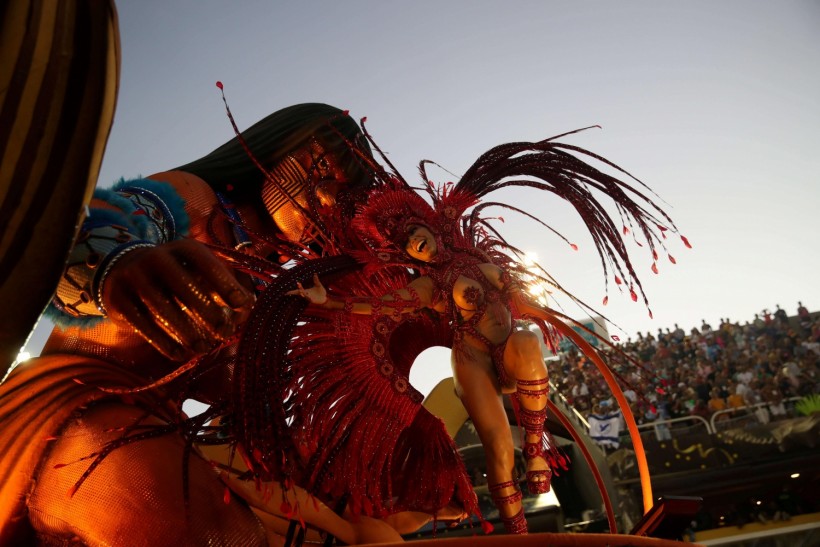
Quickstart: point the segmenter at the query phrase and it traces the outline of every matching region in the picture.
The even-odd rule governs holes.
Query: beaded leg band
[[[505,505],[511,505],[521,502],[523,496],[515,481],[508,481],[506,482],[494,484],[489,486],[489,493],[494,503],[499,510],[502,522],[507,532],[511,534],[528,534],[527,524],[522,506],[515,515],[509,517],[505,516],[501,508]],[[510,487],[514,488],[514,493],[507,495],[502,495],[500,491]]]
[[[538,436],[538,441],[534,443],[524,442],[524,456],[528,462],[533,459],[539,457],[547,463],[547,458],[544,452],[542,439],[546,417],[546,407],[540,410],[530,410],[520,405],[519,413],[521,424],[528,436]],[[552,473],[551,469],[547,469],[526,471],[529,493],[538,494],[549,492]],[[517,396],[535,398],[546,397],[548,390],[548,378],[536,380],[518,380]],[[523,385],[532,389],[522,389]]]

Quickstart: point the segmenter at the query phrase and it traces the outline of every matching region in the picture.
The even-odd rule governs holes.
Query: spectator
[[[700,417],[708,422],[711,416],[711,412],[707,406],[706,402],[698,398],[690,412],[691,415]]]
[[[713,414],[727,409],[727,403],[725,399],[721,397],[719,389],[714,388],[711,392],[710,398],[707,405],[709,412]],[[724,413],[718,416],[717,421],[724,421],[729,419],[728,413]]]
[[[791,387],[792,392],[796,394],[799,392],[800,382],[800,367],[791,359],[783,364],[782,371],[783,375],[788,381]]]
[[[771,416],[773,420],[783,419],[786,415],[786,410],[783,401],[783,396],[774,379],[768,377],[761,392],[763,399],[768,405]]]
[[[810,339],[806,339],[801,342],[801,345],[805,350],[804,354],[810,351],[814,353],[816,356],[820,356],[820,342]]]
[[[798,323],[804,337],[810,334],[811,328],[811,316],[807,308],[799,300],[797,311]]]
[[[746,366],[741,369],[736,376],[738,382],[744,384],[748,386],[754,378],[754,374],[750,367]]]
[[[699,374],[695,381],[694,390],[698,400],[705,403],[710,399],[709,395],[711,391],[711,385],[707,382],[705,378]]]
[[[745,400],[742,394],[737,392],[737,386],[742,385],[735,381],[730,381],[730,387],[734,387],[734,390],[730,390],[730,394],[727,398],[727,407],[736,411],[745,405]]]
[[[646,331],[618,345],[619,351],[604,350],[605,357],[631,387],[625,387],[625,393],[635,410],[636,419],[649,422],[687,416],[694,412],[709,416],[726,409],[740,409],[756,403],[764,403],[765,410],[758,412],[758,420],[782,419],[786,410],[785,401],[791,397],[820,392],[820,321],[811,320],[811,313],[798,309],[798,318],[809,316],[808,328],[796,329],[781,320],[783,312],[775,312],[780,318],[776,319],[767,309],[742,325],[722,317],[719,329],[713,330],[705,320],[686,337],[684,329],[676,323],[673,330],[659,328],[656,335]],[[608,388],[598,372],[580,359],[577,352],[570,351],[549,367],[553,378],[561,378],[562,391],[571,399],[575,407],[583,413],[610,396]],[[656,427],[657,438],[668,438],[669,426],[663,423],[664,431]],[[705,407],[696,407],[697,401],[704,401]]]
[[[777,303],[776,308],[774,314],[774,318],[780,325],[784,326],[788,324],[788,317],[786,312]]]
[[[657,419],[658,423],[654,426],[657,440],[660,441],[670,440],[672,438],[669,425],[667,422],[671,417],[669,409],[669,403],[666,395],[663,395],[658,402],[656,409]]]
[[[746,382],[740,381],[740,377],[735,387],[735,392],[741,399],[745,403],[749,395],[750,389],[750,384]]]
[[[746,391],[744,396],[746,406],[752,407],[752,411],[760,423],[765,424],[770,422],[770,415],[766,406],[761,404],[763,401],[763,397],[760,391],[759,380],[753,380]]]

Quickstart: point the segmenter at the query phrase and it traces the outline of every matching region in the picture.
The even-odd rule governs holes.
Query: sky
[[[481,153],[501,142],[541,139],[591,125],[602,126],[564,139],[614,161],[653,188],[693,248],[687,250],[675,237],[668,241],[676,266],[662,259],[656,276],[644,248],[629,247],[655,316],[610,285],[609,304],[603,308],[604,280],[592,242],[574,212],[557,199],[531,192],[512,191],[492,197],[524,208],[566,234],[580,248],[577,252],[532,222],[506,215],[499,229],[511,243],[537,254],[539,262],[569,291],[601,310],[621,328],[609,328],[622,339],[678,324],[687,330],[705,320],[714,326],[724,317],[744,323],[765,308],[780,306],[793,315],[800,300],[812,311],[820,309],[820,254],[816,241],[820,235],[820,138],[820,3],[813,1],[562,2],[554,1],[398,1],[394,0],[302,1],[143,0],[118,2],[122,63],[117,109],[98,184],[106,187],[118,179],[160,172],[200,157],[234,136],[214,82],[222,81],[237,123],[243,129],[275,110],[299,102],[327,102],[368,120],[367,127],[408,181],[416,182],[418,160],[433,159],[455,174],[464,172]],[[450,369],[438,354],[411,379],[423,390]],[[48,327],[40,325],[28,347],[36,354]],[[437,182],[453,180],[452,174],[433,172]],[[583,319],[581,310],[568,306],[567,313]]]

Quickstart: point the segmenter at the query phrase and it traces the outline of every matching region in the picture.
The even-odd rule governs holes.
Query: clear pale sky
[[[122,44],[122,70],[117,110],[100,177],[102,187],[121,177],[153,174],[200,157],[233,136],[214,82],[221,79],[241,129],[284,106],[300,102],[327,102],[368,118],[368,127],[405,176],[414,183],[418,159],[433,159],[458,174],[490,146],[514,140],[537,140],[592,124],[603,126],[565,139],[611,159],[651,186],[669,205],[668,211],[695,248],[688,250],[675,238],[669,244],[677,266],[661,259],[659,276],[650,272],[651,258],[641,253],[634,256],[655,316],[610,287],[609,305],[601,310],[623,328],[622,338],[679,324],[687,330],[705,319],[714,326],[723,317],[745,322],[763,309],[780,305],[793,315],[800,299],[812,310],[820,309],[820,215],[820,138],[820,3],[813,1],[562,2],[546,1],[283,1],[145,0],[118,2]],[[504,214],[507,222],[499,228],[511,242],[538,254],[539,260],[565,287],[597,307],[604,296],[603,279],[592,244],[573,212],[556,199],[534,193],[511,192],[492,197],[526,208],[567,235],[581,248],[577,253],[533,223]],[[29,345],[38,352],[39,332]]]

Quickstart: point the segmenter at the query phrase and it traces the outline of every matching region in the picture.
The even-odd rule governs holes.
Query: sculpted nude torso
[[[416,302],[421,306],[451,317],[455,333],[451,361],[456,390],[475,427],[486,453],[487,478],[492,496],[510,532],[526,530],[519,490],[513,476],[515,461],[512,434],[502,398],[502,392],[515,392],[521,406],[521,420],[525,433],[528,483],[532,492],[548,491],[551,471],[542,451],[542,440],[547,391],[547,373],[537,336],[529,330],[513,330],[511,310],[507,300],[513,296],[526,306],[526,298],[506,283],[503,270],[492,263],[483,263],[476,257],[463,252],[447,263],[433,262],[439,251],[435,235],[425,226],[409,225],[405,251],[409,256],[430,264],[431,273],[415,279],[406,288],[381,298],[384,302],[399,299]],[[330,309],[344,309],[343,302],[329,298],[318,278],[314,278],[314,286],[308,289],[301,287],[292,293],[301,295],[313,303]],[[348,309],[354,313],[369,314],[374,312],[372,303],[358,302]]]

